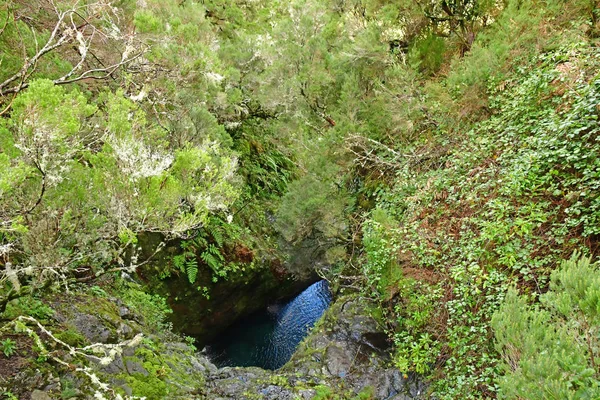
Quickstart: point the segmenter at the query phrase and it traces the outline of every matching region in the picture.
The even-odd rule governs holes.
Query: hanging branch
[[[61,13],[52,2],[58,18],[51,33],[49,38],[40,50],[35,32],[32,28],[32,32],[36,45],[36,54],[30,58],[24,57],[24,63],[19,71],[0,83],[0,96],[17,93],[29,86],[28,80],[35,70],[40,59],[49,53],[69,43],[75,43],[79,58],[74,67],[68,72],[59,78],[53,79],[53,83],[59,85],[74,83],[86,79],[102,80],[111,78],[118,69],[130,64],[144,55],[148,49],[143,49],[134,53],[135,47],[131,45],[131,37],[119,61],[106,66],[91,51],[93,40],[99,35],[107,39],[108,34],[97,28],[91,21],[101,15],[103,9],[110,8],[110,4],[96,3],[84,6],[74,7]],[[93,68],[80,72],[88,58],[89,53],[103,66],[100,68]],[[98,5],[101,9],[90,17],[84,16],[84,10],[90,9]],[[76,17],[84,22],[77,25]],[[10,107],[10,102],[8,106],[2,113],[3,115]],[[86,34],[86,30],[92,32]]]

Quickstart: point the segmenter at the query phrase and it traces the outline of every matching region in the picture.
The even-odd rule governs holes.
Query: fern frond
[[[196,259],[195,257],[187,260],[185,264],[187,276],[188,276],[188,279],[191,284],[195,283],[198,271],[198,264]]]

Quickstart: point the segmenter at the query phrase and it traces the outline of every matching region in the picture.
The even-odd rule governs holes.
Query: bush
[[[505,375],[499,379],[500,397],[510,399],[594,399],[600,397],[600,369],[598,363],[600,356],[600,272],[597,266],[590,264],[590,258],[574,255],[571,259],[562,263],[561,268],[552,273],[550,291],[541,297],[539,305],[529,306],[525,297],[521,296],[513,289],[508,292],[505,302],[491,320],[496,339],[496,348],[504,360]]]

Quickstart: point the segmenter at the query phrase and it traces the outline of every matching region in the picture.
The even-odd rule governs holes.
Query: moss
[[[157,400],[167,398],[169,391],[166,383],[156,376],[150,375],[145,376],[142,374],[138,373],[125,377],[126,382],[131,388],[134,396],[141,397],[145,397],[149,400]]]
[[[315,387],[316,393],[314,397],[313,396],[313,400],[339,400],[340,396],[336,394],[335,393],[330,387],[323,385],[317,385],[319,386]]]
[[[84,346],[87,342],[86,338],[82,335],[73,327],[69,327],[68,329],[59,332],[55,334],[56,337],[71,346],[76,347],[80,347]]]
[[[181,394],[188,388],[193,389],[203,385],[205,378],[201,372],[194,369],[189,359],[194,356],[193,351],[188,347],[184,348],[178,347],[176,351],[172,351],[159,342],[148,339],[145,339],[142,346],[136,349],[134,356],[124,358],[125,362],[139,363],[147,371],[148,376],[141,373],[123,374],[117,376],[130,386],[135,396],[152,398],[166,398]]]
[[[262,399],[265,397],[261,395],[260,394],[247,391],[242,394],[242,398],[250,400],[255,400]]]
[[[367,386],[361,390],[356,396],[351,399],[353,400],[370,400],[375,398],[375,388],[371,386]]]

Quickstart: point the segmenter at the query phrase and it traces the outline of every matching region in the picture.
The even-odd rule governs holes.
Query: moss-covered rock
[[[32,320],[10,322],[3,327],[3,332],[10,332],[16,343],[18,353],[11,357],[0,355],[0,367],[2,374],[0,381],[0,394],[11,395],[19,399],[29,399],[32,393],[42,393],[52,399],[65,398],[92,398],[98,390],[108,399],[129,396],[151,399],[188,398],[202,386],[208,371],[216,370],[209,360],[197,353],[195,348],[183,342],[183,338],[173,334],[161,320],[165,318],[164,304],[154,303],[157,298],[144,294],[137,285],[128,286],[112,282],[103,288],[80,285],[73,287],[70,293],[63,293],[47,296],[44,305],[52,309],[52,317],[39,325]],[[143,310],[156,318],[141,314],[138,310]]]
[[[349,296],[338,299],[300,346],[290,361],[278,371],[267,371],[256,368],[223,368],[208,376],[203,394],[207,399],[220,398],[228,399],[251,398],[244,397],[243,393],[253,393],[260,399],[414,399],[425,398],[426,385],[415,375],[405,376],[390,365],[389,346],[380,324],[370,314],[370,306],[366,299],[355,296]]]

